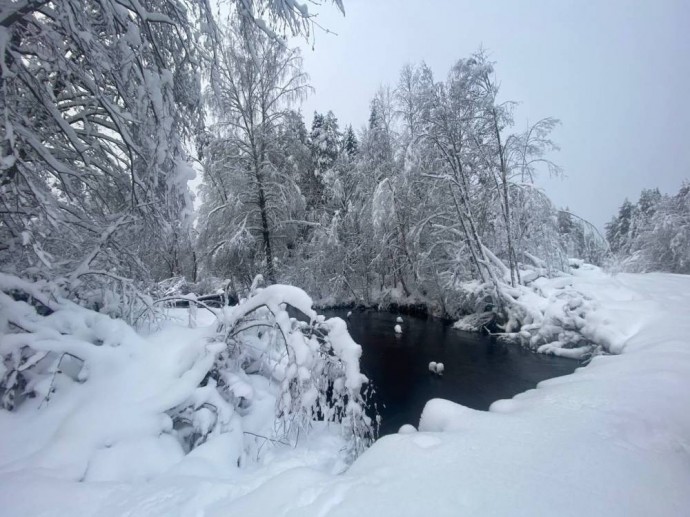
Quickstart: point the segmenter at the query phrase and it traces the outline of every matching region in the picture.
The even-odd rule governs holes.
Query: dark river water
[[[444,398],[478,410],[485,410],[496,400],[508,398],[532,388],[542,380],[572,373],[580,365],[579,361],[534,353],[517,346],[498,343],[490,337],[455,330],[449,324],[439,320],[403,315],[402,335],[395,334],[396,314],[375,311],[355,312],[347,319],[347,310],[330,310],[325,312],[327,316],[338,316],[347,320],[350,333],[355,341],[362,345],[363,353],[361,364],[362,371],[373,383],[376,391],[375,400],[382,418],[380,435],[395,433],[403,424],[410,423],[416,427],[425,403],[431,398]],[[431,374],[427,368],[430,361],[444,362],[445,371],[442,377]]]

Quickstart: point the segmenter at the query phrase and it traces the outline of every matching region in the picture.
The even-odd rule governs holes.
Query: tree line
[[[618,213],[606,226],[606,237],[622,268],[626,270],[639,272],[662,271],[675,273],[690,274],[690,185],[686,181],[675,195],[662,195],[658,189],[646,189],[642,191],[639,200],[634,204],[626,199],[620,207]]]
[[[514,102],[501,102],[493,64],[482,51],[457,61],[444,79],[437,79],[426,64],[403,66],[397,85],[382,87],[371,100],[368,124],[356,132],[349,126],[342,129],[334,113],[316,113],[308,130],[298,105],[309,89],[298,54],[252,27],[236,23],[222,49],[222,72],[213,78],[207,92],[211,119],[201,151],[203,170],[197,252],[204,273],[229,280],[236,290],[250,284],[255,273],[262,273],[268,281],[299,285],[325,303],[350,302],[368,304],[399,300],[420,301],[439,313],[454,315],[486,302],[498,307],[514,304],[510,289],[539,275],[565,270],[572,255],[596,262],[604,259],[606,244],[589,224],[565,210],[558,210],[534,183],[537,173],[557,174],[561,171],[550,158],[557,148],[550,135],[558,121],[548,117],[520,132],[513,121]],[[467,293],[466,283],[476,281],[477,293]]]
[[[194,276],[195,261],[192,196],[187,183],[194,175],[193,151],[205,125],[203,85],[219,66],[217,50],[223,38],[223,24],[242,19],[278,41],[291,34],[308,35],[313,28],[313,16],[302,6],[290,0],[231,0],[218,4],[204,0],[28,0],[3,3],[0,9],[0,263],[4,271],[51,281],[69,296],[84,302],[121,307],[147,301],[143,295],[156,280],[182,274]],[[331,2],[343,10],[341,0]]]
[[[12,3],[0,12],[0,107],[2,123],[0,156],[0,260],[3,270],[23,276],[50,280],[68,296],[124,316],[164,279],[183,278],[193,282],[214,277],[236,292],[250,286],[255,276],[304,288],[324,303],[351,302],[369,304],[400,300],[424,303],[436,312],[454,315],[487,306],[506,310],[515,304],[515,288],[538,276],[565,270],[572,255],[600,263],[607,247],[590,225],[566,210],[558,210],[535,184],[536,174],[559,174],[551,156],[558,149],[550,136],[558,121],[549,117],[520,130],[513,119],[515,103],[501,101],[493,62],[481,51],[457,61],[441,79],[425,63],[403,66],[397,84],[381,88],[371,100],[369,121],[363,128],[341,127],[334,113],[316,114],[308,129],[298,105],[310,90],[298,50],[289,48],[285,34],[308,34],[314,21],[309,11],[288,0],[230,1],[223,17],[209,3],[183,0],[66,0],[62,2],[32,1]],[[200,209],[195,213],[188,180],[201,170]]]

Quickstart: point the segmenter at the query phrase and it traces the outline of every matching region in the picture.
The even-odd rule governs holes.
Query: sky
[[[444,77],[453,63],[483,46],[495,63],[502,99],[520,102],[515,118],[517,131],[544,117],[553,116],[562,122],[553,135],[561,150],[550,157],[563,168],[564,177],[550,178],[546,172],[537,180],[559,207],[566,207],[603,229],[625,198],[636,200],[643,188],[658,187],[663,193],[675,193],[690,173],[690,0],[509,1],[421,0],[345,0],[345,17],[332,5],[320,7],[317,23],[338,34],[332,35],[317,30],[313,46],[302,41],[304,66],[314,90],[302,107],[309,124],[314,110],[335,113],[342,127],[349,123],[360,129],[368,120],[370,100],[381,84],[395,85],[402,65],[424,61],[431,66],[438,80]]]

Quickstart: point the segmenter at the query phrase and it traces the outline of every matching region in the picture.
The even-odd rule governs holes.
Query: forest
[[[639,272],[662,271],[690,275],[690,186],[686,181],[681,187],[678,193],[671,195],[662,195],[658,189],[643,190],[637,203],[633,204],[626,199],[620,208],[618,213],[606,226],[606,237],[609,244],[612,256],[616,258],[615,267],[628,271]]]
[[[164,473],[238,480],[238,471],[250,466],[280,465],[256,478],[266,483],[301,461],[338,475],[365,458],[384,463],[399,453],[391,440],[375,443],[380,419],[372,408],[376,387],[359,368],[362,349],[348,334],[350,322],[327,314],[333,308],[422,314],[454,322],[455,329],[486,334],[500,343],[590,363],[589,370],[637,345],[629,322],[615,311],[618,303],[639,299],[649,277],[668,287],[667,278],[629,275],[644,273],[690,274],[690,184],[685,182],[676,194],[644,189],[636,203],[626,200],[602,231],[580,214],[553,203],[537,179],[562,175],[554,133],[561,122],[552,116],[527,125],[515,115],[518,104],[501,86],[501,68],[484,49],[460,57],[441,75],[425,62],[400,63],[398,80],[371,92],[368,120],[359,127],[342,124],[334,111],[303,113],[303,103],[312,90],[296,41],[328,33],[309,9],[346,10],[342,0],[300,3],[293,0],[7,0],[0,9],[0,433],[7,437],[0,455],[0,472],[14,488],[18,472],[69,480],[85,499],[106,500],[112,493],[82,494],[83,482],[151,480]],[[433,433],[461,429],[465,420],[479,425],[521,404],[499,400],[485,416],[436,398],[427,405],[419,423],[419,448],[437,446]],[[636,321],[669,322],[649,308]],[[302,472],[293,479],[303,489],[316,479]],[[539,392],[548,401],[559,389],[555,382]],[[18,501],[0,489],[0,500],[17,509]],[[292,499],[289,482],[275,492]],[[298,447],[324,451],[314,459]],[[18,446],[27,432],[36,445]],[[660,420],[677,415],[671,404]],[[637,419],[648,406],[630,409]],[[670,288],[657,296],[663,306]]]
[[[550,132],[559,121],[547,117],[521,132],[514,129],[511,102],[500,101],[494,65],[482,51],[458,60],[442,81],[424,64],[402,66],[398,83],[373,93],[368,124],[360,129],[340,128],[334,113],[315,113],[309,130],[298,105],[310,90],[298,51],[289,48],[277,33],[241,14],[217,21],[205,4],[161,2],[155,13],[96,3],[90,9],[31,2],[7,14],[3,31],[3,75],[2,264],[16,274],[55,281],[70,298],[120,317],[173,281],[217,287],[225,282],[233,292],[245,292],[258,273],[268,281],[300,285],[323,304],[356,303],[369,305],[395,302],[422,303],[433,313],[453,318],[473,311],[479,296],[499,306],[511,303],[503,287],[521,284],[521,263],[549,272],[565,270],[570,256],[601,265],[609,248],[594,227],[566,210],[558,210],[534,183],[535,174],[558,174]],[[289,33],[314,29],[300,11],[275,9],[276,25]],[[462,284],[477,281],[487,292],[468,296]],[[187,182],[197,174],[202,178],[198,192],[192,192]]]
[[[301,286],[321,304],[422,304],[432,313],[452,318],[473,312],[482,300],[500,307],[511,302],[503,287],[522,284],[520,267],[538,268],[546,274],[567,270],[569,257],[599,265],[617,263],[630,270],[687,272],[688,232],[687,186],[671,199],[652,190],[643,192],[637,207],[626,202],[603,236],[595,227],[566,208],[558,209],[535,183],[536,174],[560,174],[551,133],[558,120],[549,117],[518,131],[512,117],[515,102],[500,100],[496,68],[483,51],[458,59],[444,79],[437,79],[425,63],[401,66],[399,81],[372,93],[369,122],[362,128],[340,127],[335,113],[314,113],[309,129],[299,105],[310,89],[298,50],[287,46],[284,35],[318,29],[298,9],[274,10],[276,32],[239,14],[215,20],[209,6],[162,1],[154,13],[95,3],[90,10],[30,3],[7,13],[3,28],[3,80],[2,243],[0,257],[4,270],[57,282],[70,298],[126,316],[127,308],[177,281],[182,290],[203,280],[202,290],[222,286],[244,293],[259,273],[269,282]],[[198,174],[201,186],[194,193],[187,182]],[[465,288],[474,281],[484,286],[481,295]]]

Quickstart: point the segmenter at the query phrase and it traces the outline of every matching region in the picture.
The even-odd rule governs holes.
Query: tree
[[[629,246],[631,224],[635,208],[633,204],[626,199],[619,209],[618,215],[613,218],[606,226],[606,237],[610,245],[611,249],[615,254],[625,250]]]
[[[179,1],[121,2],[66,0],[62,2],[33,1],[10,4],[0,14],[0,55],[2,71],[0,105],[2,113],[2,160],[0,164],[0,236],[0,261],[18,271],[58,278],[70,292],[83,298],[100,284],[129,284],[129,279],[148,280],[183,273],[186,266],[183,256],[189,252],[191,223],[190,198],[187,182],[193,175],[184,146],[202,122],[198,74],[201,56],[197,42],[212,35],[201,30],[201,20],[210,15],[206,5]]]
[[[327,177],[331,172],[339,155],[340,134],[336,117],[330,110],[326,115],[315,112],[313,117],[311,130],[308,141],[311,154],[311,164],[300,171],[301,183],[305,196],[308,209],[315,212],[322,210],[326,203],[325,194]]]
[[[442,205],[450,208],[450,213],[439,215],[445,222],[434,226],[441,240],[450,243],[460,237],[477,274],[483,283],[491,282],[495,287],[496,303],[500,303],[499,280],[494,270],[494,266],[480,235],[472,193],[486,181],[481,168],[473,166],[474,154],[471,146],[475,120],[480,117],[484,101],[484,92],[478,87],[482,71],[474,60],[460,60],[453,66],[445,83],[435,83],[429,69],[424,67],[422,71],[422,100],[421,131],[424,138],[419,143],[427,148],[423,151],[429,160],[436,163],[435,171],[424,176],[443,185],[447,193],[446,200]]]
[[[263,271],[269,281],[275,282],[276,274],[275,263],[277,247],[285,242],[284,233],[290,221],[297,219],[294,213],[300,209],[301,198],[294,176],[285,164],[284,147],[285,135],[279,128],[292,116],[288,106],[304,94],[306,86],[306,77],[301,68],[301,59],[297,50],[290,50],[251,24],[240,21],[230,28],[228,41],[221,50],[220,65],[211,78],[208,94],[209,103],[215,111],[216,121],[212,128],[215,134],[211,139],[204,164],[207,179],[204,191],[207,218],[203,223],[209,226],[211,214],[221,220],[224,227],[223,236],[206,242],[206,254],[211,259],[237,241],[234,236],[242,234],[241,242],[246,245],[249,237],[262,248],[251,252],[262,255]],[[225,192],[219,200],[211,193],[214,183],[225,185]]]
[[[315,174],[320,177],[332,168],[339,155],[340,149],[341,134],[338,127],[338,121],[331,110],[325,116],[315,112],[310,137],[310,144],[315,167]]]
[[[690,207],[690,187],[684,183],[677,194],[673,196],[661,195],[658,189],[643,190],[637,203],[633,204],[626,199],[620,208],[618,214],[606,227],[606,235],[612,250],[621,262],[624,269],[643,272],[654,271],[661,271],[677,273],[686,273],[690,272]]]
[[[349,159],[354,159],[358,152],[358,148],[359,144],[357,138],[351,125],[348,125],[343,135],[342,140],[341,146],[342,152],[346,154]]]
[[[214,67],[217,55],[215,49],[222,36],[209,3],[186,0],[62,0],[58,2],[32,0],[4,4],[0,14],[0,112],[0,263],[4,269],[56,278],[77,298],[115,282],[121,291],[134,280],[148,282],[171,275],[188,274],[195,268],[191,243],[191,196],[186,184],[193,174],[186,151],[202,133],[204,114],[200,100],[201,73]],[[264,33],[286,32],[308,34],[314,21],[310,12],[287,0],[231,1],[230,17],[240,18]],[[333,1],[342,11],[341,0]]]
[[[371,102],[368,130],[362,139],[362,152],[368,154],[368,161],[377,182],[391,175],[393,170],[394,148],[393,120],[394,114],[392,93],[389,88],[381,88],[376,94]]]

